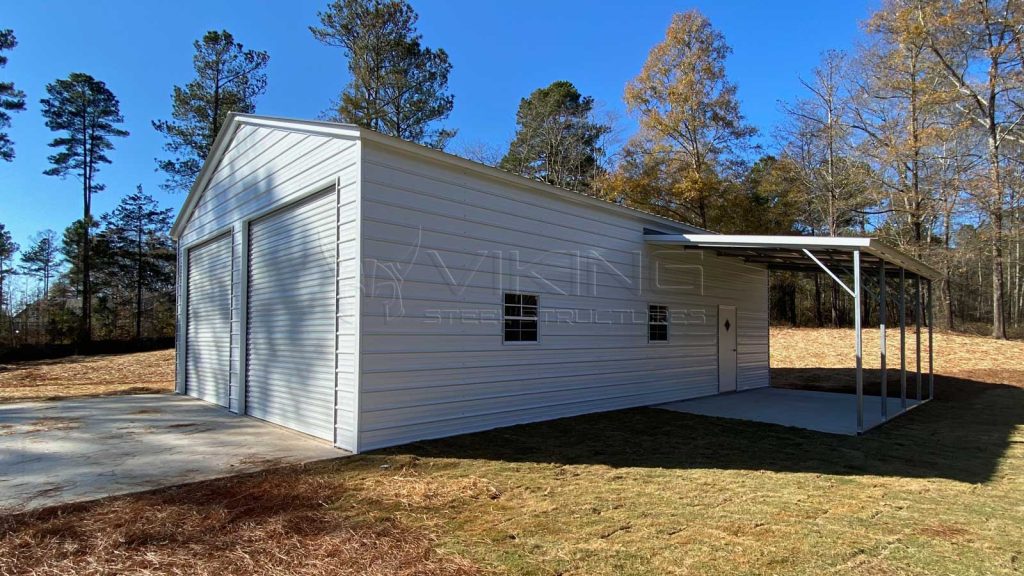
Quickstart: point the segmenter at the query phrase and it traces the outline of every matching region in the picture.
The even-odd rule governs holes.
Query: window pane
[[[504,293],[504,310],[503,337],[505,342],[537,342],[538,296],[516,293]]]
[[[656,323],[666,323],[668,318],[668,313],[667,306],[659,305],[649,305],[649,322]]]

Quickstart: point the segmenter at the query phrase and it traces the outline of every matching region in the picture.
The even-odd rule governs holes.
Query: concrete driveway
[[[20,510],[149,489],[253,471],[274,466],[340,457],[347,454],[325,442],[248,417],[241,417],[190,397],[153,394],[0,405],[0,510]]]

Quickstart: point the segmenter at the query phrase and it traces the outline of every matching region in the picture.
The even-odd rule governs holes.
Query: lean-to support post
[[[862,319],[861,300],[862,288],[861,284],[860,251],[853,251],[854,314],[855,336],[856,382],[857,406],[857,429],[858,433],[864,432],[863,393],[863,378]]]
[[[921,357],[922,345],[921,340],[922,318],[922,294],[921,277],[915,274],[915,313],[916,335],[916,355],[915,359],[916,365],[916,398],[919,403],[923,400],[922,391],[922,366]]]
[[[934,398],[934,373],[933,366],[934,362],[933,347],[933,316],[932,282],[929,278],[927,282],[927,316],[928,338],[928,399],[931,400]]]
[[[879,261],[879,312],[880,344],[880,386],[881,416],[883,421],[887,419],[888,414],[887,387],[887,350],[886,327],[887,316],[886,299],[887,286],[886,283],[885,261]]]
[[[905,270],[901,267],[899,271],[899,292],[898,303],[900,339],[900,386],[901,410],[907,410],[907,386],[906,363],[906,333],[905,284]]]

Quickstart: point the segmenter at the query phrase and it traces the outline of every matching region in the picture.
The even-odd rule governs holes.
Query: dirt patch
[[[24,362],[0,365],[0,402],[16,402],[50,400],[74,397],[150,393],[167,393],[173,391],[174,369],[174,350],[161,350],[141,353],[91,356],[74,356],[60,359]]]
[[[64,431],[74,429],[80,427],[80,422],[77,418],[57,417],[52,417],[48,418],[40,418],[33,421],[26,425],[19,426],[6,424],[0,427],[0,435],[24,434],[55,431]]]
[[[951,524],[937,523],[925,527],[920,531],[923,535],[934,538],[951,542],[957,542],[965,539],[970,535],[970,531],[963,527]]]
[[[113,498],[93,503],[58,507],[0,519],[0,573],[68,574],[175,573],[230,575],[269,574],[300,575],[477,575],[480,571],[461,557],[436,552],[432,535],[389,516],[370,522],[346,513],[346,487],[324,467],[312,470],[300,467],[249,475],[134,496]]]
[[[361,492],[381,501],[408,507],[446,506],[467,500],[499,500],[503,491],[492,481],[475,476],[440,479],[436,476],[422,473],[413,467],[399,466],[396,471],[393,464],[386,464],[379,475],[368,476],[357,482]]]

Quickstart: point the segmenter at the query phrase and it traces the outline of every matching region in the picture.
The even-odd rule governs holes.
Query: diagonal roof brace
[[[822,269],[838,284],[848,293],[855,298],[856,296],[855,292],[850,288],[834,273],[823,263],[811,253],[808,249],[804,248],[802,251]]]

